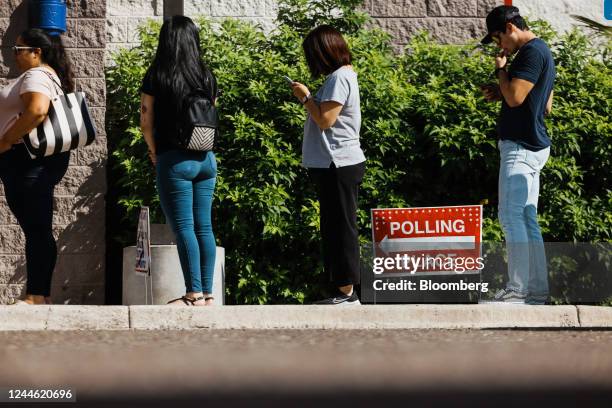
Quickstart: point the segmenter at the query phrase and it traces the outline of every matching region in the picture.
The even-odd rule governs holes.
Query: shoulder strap
[[[36,68],[31,69],[33,70],[37,70],[45,73],[52,81],[61,92],[62,95],[66,94],[63,90],[62,85],[58,82],[53,74],[48,70],[42,67],[38,67]],[[61,94],[58,92],[55,93],[59,96]]]

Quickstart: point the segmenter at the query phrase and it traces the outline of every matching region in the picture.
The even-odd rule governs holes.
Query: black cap
[[[486,20],[487,29],[488,33],[481,41],[482,44],[488,44],[492,42],[492,38],[491,34],[495,32],[506,32],[506,23],[515,17],[520,16],[519,9],[513,6],[499,6],[495,8],[487,15]]]

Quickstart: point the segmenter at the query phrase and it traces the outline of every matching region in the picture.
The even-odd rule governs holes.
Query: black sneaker
[[[346,306],[353,305],[361,305],[358,296],[354,290],[351,296],[340,293],[336,296],[321,300],[313,303],[315,305],[342,305]]]
[[[526,304],[526,295],[517,292],[512,290],[506,289],[502,289],[497,292],[492,300],[482,300],[478,303],[485,304]]]

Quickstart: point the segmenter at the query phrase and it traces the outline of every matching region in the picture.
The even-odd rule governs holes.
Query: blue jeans
[[[212,293],[212,288],[216,251],[216,244],[212,228],[211,215],[212,202],[216,181],[217,166],[213,152],[196,152],[177,150],[170,150],[157,156],[156,174],[157,186],[163,211],[176,237],[177,247],[185,282],[186,292],[197,292]]]
[[[528,296],[548,296],[548,277],[544,245],[537,217],[537,209],[540,180],[540,172],[546,163],[550,153],[550,147],[536,152],[531,151],[512,141],[499,141],[499,146],[501,157],[499,179],[499,218],[505,237],[508,256],[508,271],[509,279],[506,288]]]

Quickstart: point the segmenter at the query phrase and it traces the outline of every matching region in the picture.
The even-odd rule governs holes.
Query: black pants
[[[30,158],[23,144],[13,146],[11,150],[0,155],[0,178],[4,185],[5,196],[9,207],[16,218],[24,233],[26,241],[27,285],[27,294],[35,295],[50,296],[51,280],[57,257],[57,247],[52,232],[53,198],[54,187],[62,178],[66,172],[70,157],[70,153],[63,153],[35,160]]]
[[[360,252],[356,213],[358,205],[358,189],[365,171],[365,162],[359,164],[337,168],[333,163],[329,169],[310,168],[309,173],[316,183],[320,207],[320,226],[322,241],[324,267],[326,272],[330,274],[332,280],[337,286],[356,285],[360,284]]]

